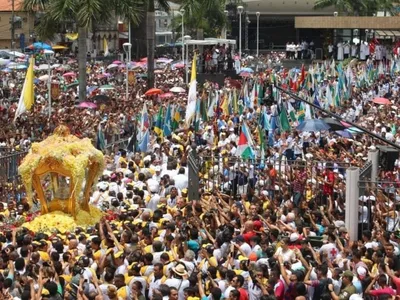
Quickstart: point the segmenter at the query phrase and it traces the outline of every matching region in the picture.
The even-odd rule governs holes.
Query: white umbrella
[[[1,66],[6,65],[11,61],[7,59],[0,58],[0,64]]]
[[[45,49],[44,52],[44,54],[54,54],[54,51],[52,50]]]
[[[107,69],[117,68],[119,66],[116,64],[109,64],[111,65],[107,66]]]
[[[48,70],[50,66],[51,65],[46,64],[42,64],[38,66],[38,70]]]
[[[176,93],[184,93],[185,91],[186,90],[181,87],[174,87],[170,89],[171,92]]]
[[[50,67],[53,68],[51,69],[58,68],[62,65],[58,64],[54,64]]]
[[[40,81],[48,81],[49,77],[49,75],[45,74],[47,75],[43,75],[38,78]]]

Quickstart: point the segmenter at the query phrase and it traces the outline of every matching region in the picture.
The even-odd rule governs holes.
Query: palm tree
[[[211,37],[215,37],[219,35],[228,21],[224,12],[225,8],[225,0],[180,0],[177,2],[185,12],[184,19],[186,32],[192,35],[195,35],[197,39],[203,39],[205,35]],[[181,26],[181,18],[177,18],[177,25]]]
[[[48,0],[24,0],[22,4],[22,9],[31,12],[43,12],[39,25],[35,29],[37,34],[42,40],[51,39],[57,31],[61,23],[73,20],[75,22],[78,30],[78,48],[79,92],[79,100],[84,101],[86,97],[86,83],[87,77],[86,73],[87,51],[87,46],[86,42],[87,34],[93,23],[108,22],[113,19],[115,15],[134,23],[138,23],[141,12],[142,0]]]

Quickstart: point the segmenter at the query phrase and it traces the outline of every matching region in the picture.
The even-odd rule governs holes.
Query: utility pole
[[[14,42],[15,34],[14,17],[14,12],[15,14],[14,7],[14,0],[11,0],[12,9],[11,24],[11,48],[10,48],[11,50],[14,49]]]

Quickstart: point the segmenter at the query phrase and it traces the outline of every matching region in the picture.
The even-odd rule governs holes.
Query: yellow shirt
[[[49,261],[50,259],[50,257],[47,252],[42,251],[38,251],[39,254],[42,261]]]

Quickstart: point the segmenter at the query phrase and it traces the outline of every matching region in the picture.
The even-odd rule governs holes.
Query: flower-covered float
[[[72,229],[76,226],[92,225],[100,220],[102,214],[98,209],[89,205],[90,192],[93,185],[102,173],[104,168],[104,158],[102,153],[94,147],[89,139],[81,139],[72,135],[66,126],[60,126],[55,129],[53,134],[41,142],[32,144],[31,149],[19,167],[19,172],[26,189],[28,200],[32,208],[34,192],[40,203],[41,215],[30,222],[22,225],[33,231],[47,231],[52,230],[67,231]]]

